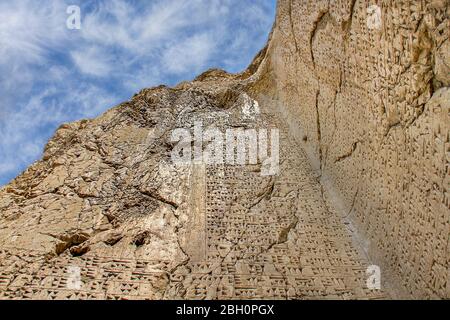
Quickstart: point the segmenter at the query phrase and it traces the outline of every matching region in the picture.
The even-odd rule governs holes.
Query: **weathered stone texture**
[[[215,70],[200,76],[201,81],[183,84],[173,89],[163,87],[143,90],[131,101],[113,109],[97,119],[62,126],[47,146],[44,159],[33,166],[1,191],[0,268],[0,298],[59,299],[316,299],[320,298],[363,299],[386,297],[386,292],[367,289],[365,272],[370,263],[337,212],[324,201],[320,185],[302,149],[267,104],[261,113],[257,103],[244,92],[255,80],[243,80],[244,74],[231,77]],[[281,132],[281,172],[279,176],[261,176],[261,163],[242,166],[194,164],[188,165],[173,165],[170,157],[172,128],[192,128],[197,121],[202,121],[204,128],[213,126],[223,131],[229,128],[278,128]],[[79,287],[72,286],[78,279]],[[255,111],[249,114],[249,106]]]
[[[449,298],[450,173],[449,112],[449,1],[443,1],[279,0],[276,22],[267,46],[244,73],[232,75],[220,70],[209,70],[191,82],[182,83],[174,88],[160,87],[143,90],[130,101],[114,108],[98,118],[62,125],[46,147],[44,157],[8,185],[0,189],[0,299],[89,299],[374,299],[411,296],[418,298]],[[217,165],[174,165],[170,156],[174,145],[169,138],[174,128],[192,128],[198,120],[206,127],[280,129],[280,175],[272,177],[261,176],[261,164],[241,166]],[[367,266],[380,264],[384,291],[367,289]],[[374,3],[382,8],[380,29],[369,28],[367,8]],[[260,111],[248,116],[248,105],[259,106]]]
[[[450,181],[450,155],[449,132],[450,125],[449,56],[449,1],[366,1],[356,0],[328,1],[286,0],[279,2],[277,20],[267,54],[264,81],[259,87],[272,87],[272,97],[277,100],[291,129],[306,151],[311,162],[321,176],[321,183],[343,203],[343,211],[350,215],[370,241],[369,252],[409,295],[426,298],[450,297],[449,267],[450,211],[449,191]],[[378,29],[368,25],[369,7],[375,4],[381,8],[381,24]]]

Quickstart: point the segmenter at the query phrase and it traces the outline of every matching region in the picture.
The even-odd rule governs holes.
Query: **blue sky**
[[[232,72],[242,71],[265,44],[274,19],[276,0],[91,0],[0,0],[0,185],[4,185],[35,161],[40,158],[45,144],[60,124],[84,118],[91,118],[128,99],[143,88],[161,84],[174,85],[184,80],[189,80],[208,68],[217,67]],[[69,5],[78,5],[81,9],[81,30],[70,30],[65,26],[69,16],[66,11]]]

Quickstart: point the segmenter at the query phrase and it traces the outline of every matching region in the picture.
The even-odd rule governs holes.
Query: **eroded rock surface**
[[[131,101],[108,112],[98,119],[62,126],[47,147],[44,159],[32,167],[12,184],[2,190],[1,269],[2,273],[1,292],[3,298],[109,298],[146,299],[321,298],[378,298],[384,294],[366,289],[366,269],[369,264],[345,227],[341,218],[327,206],[321,194],[321,187],[301,148],[289,134],[287,129],[269,109],[250,98],[245,92],[252,82],[213,71],[204,80],[173,89],[162,87],[143,91]],[[245,166],[192,164],[188,165],[174,165],[171,159],[171,134],[174,128],[192,128],[200,120],[205,128],[281,129],[281,167],[279,176],[261,176],[261,163]],[[81,281],[79,289],[72,286],[76,280]],[[73,278],[77,267],[81,276]]]
[[[161,87],[143,90],[130,101],[108,111],[99,118],[61,126],[45,149],[45,157],[0,191],[0,298],[5,299],[265,299],[373,299],[409,296],[432,298],[449,298],[449,136],[448,1],[391,1],[382,4],[381,28],[367,27],[369,1],[309,1],[279,0],[276,22],[268,45],[245,72],[235,75],[212,69],[191,82],[173,88]],[[280,168],[278,176],[261,175],[262,163],[239,165],[174,164],[170,156],[174,147],[170,137],[175,128],[193,128],[200,121],[205,128],[280,129]],[[381,266],[383,290],[368,289],[366,269],[373,264]]]
[[[307,1],[279,0],[277,20],[267,54],[268,59],[258,90],[270,91],[297,141],[301,141],[311,163],[321,177],[321,182],[337,206],[355,222],[357,228],[368,240],[367,246],[370,255],[403,294],[419,298],[450,298],[449,268],[450,262],[450,154],[449,133],[450,129],[449,52],[449,1],[360,1]]]

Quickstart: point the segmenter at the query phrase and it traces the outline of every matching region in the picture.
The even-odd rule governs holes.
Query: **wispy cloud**
[[[62,1],[50,1],[46,4],[42,1],[2,1],[0,4],[0,62],[2,66],[9,63],[22,64],[41,62],[46,56],[49,50],[61,49],[63,44],[61,41],[66,37],[67,33],[65,26],[65,17],[60,13],[64,13],[66,7]]]
[[[190,70],[197,71],[204,66],[213,54],[216,47],[216,42],[212,35],[212,34],[205,33],[195,35],[175,44],[166,50],[163,54],[162,61],[162,65],[169,73],[176,74],[180,74],[188,72]]]
[[[260,1],[248,0],[156,0],[152,1],[124,0],[99,0],[93,1],[71,0],[28,0],[0,1],[0,95],[0,185],[4,184],[32,162],[39,158],[47,140],[61,123],[87,117],[94,117],[114,105],[127,99],[140,89],[162,83],[172,85],[183,80],[191,79],[204,69],[211,67],[221,67],[233,72],[241,71],[263,45],[273,21],[275,0]],[[67,5],[80,5],[82,16],[82,30],[70,30],[66,29]]]
[[[102,51],[95,47],[91,47],[89,48],[85,48],[71,52],[71,56],[76,66],[82,73],[95,76],[103,77],[107,76],[111,73],[113,66],[113,61],[109,60],[107,54],[102,54]]]

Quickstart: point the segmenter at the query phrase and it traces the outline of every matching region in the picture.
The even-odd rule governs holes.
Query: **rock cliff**
[[[193,80],[175,86],[146,89],[96,119],[61,125],[46,147],[43,158],[0,191],[0,298],[5,299],[247,299],[251,298],[312,299],[449,298],[450,184],[450,114],[449,1],[279,0],[276,19],[267,47],[261,51],[247,70],[237,75],[211,69]],[[264,175],[264,159],[241,165],[173,162],[173,131],[179,127],[194,132],[197,125],[222,132],[235,128],[264,132],[279,130],[279,169],[276,175]],[[366,272],[372,264],[381,267],[381,290],[370,286]]]

